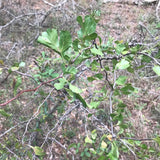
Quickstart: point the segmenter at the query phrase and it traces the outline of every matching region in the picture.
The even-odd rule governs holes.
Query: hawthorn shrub
[[[1,159],[53,159],[57,157],[60,159],[90,159],[107,160],[105,159],[116,160],[121,159],[125,155],[129,157],[131,155],[136,159],[150,159],[153,157],[158,159],[160,153],[158,149],[151,146],[143,142],[150,141],[160,145],[160,139],[158,135],[153,135],[153,137],[143,138],[135,137],[133,133],[127,131],[131,124],[126,119],[127,106],[123,101],[124,96],[132,97],[138,94],[138,90],[130,81],[136,72],[143,69],[149,63],[152,69],[150,72],[154,75],[160,76],[160,66],[159,57],[160,59],[159,41],[155,41],[155,45],[151,48],[147,48],[139,44],[131,44],[121,41],[114,41],[111,37],[104,45],[101,38],[96,31],[96,26],[99,20],[99,10],[90,15],[83,17],[78,15],[77,19],[80,29],[77,33],[77,37],[73,39],[69,31],[63,31],[59,32],[55,29],[48,29],[38,37],[38,42],[52,50],[52,53],[42,52],[41,56],[36,58],[34,68],[33,79],[37,85],[36,88],[24,90],[17,92],[22,80],[20,76],[14,88],[14,93],[15,97],[9,101],[0,105],[3,106],[15,100],[25,92],[34,92],[33,96],[39,105],[29,109],[23,112],[31,112],[32,109],[34,114],[30,117],[20,117],[22,122],[14,126],[14,120],[8,110],[0,109],[0,114],[10,121],[9,125],[10,129],[1,134],[0,137],[5,137],[2,141],[0,152],[2,156]],[[10,68],[10,72],[16,71],[24,65],[23,61],[16,66]],[[19,127],[20,133],[16,134],[13,129]],[[12,130],[8,139],[7,134]]]

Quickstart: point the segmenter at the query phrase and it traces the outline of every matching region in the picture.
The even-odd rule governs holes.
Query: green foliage
[[[48,29],[45,33],[44,31],[40,37],[39,35],[38,42],[43,44],[47,46],[48,47],[52,48],[52,49],[63,57],[64,56],[63,54],[70,46],[72,42],[70,33],[67,31],[61,31],[59,40],[58,37],[58,35],[57,30],[53,29]]]
[[[56,99],[60,99],[61,104],[57,104],[55,108],[50,109],[48,103],[45,101],[40,109],[38,115],[32,119],[36,119],[34,131],[43,135],[44,133],[40,124],[45,124],[49,125],[53,128],[54,122],[52,113],[57,110],[57,117],[63,113],[68,105],[69,104],[80,104],[76,106],[82,105],[88,112],[86,117],[89,119],[95,113],[96,118],[102,123],[110,124],[116,131],[116,136],[111,132],[106,133],[106,130],[100,133],[97,129],[95,129],[85,137],[83,143],[73,144],[69,145],[68,149],[75,148],[76,154],[80,154],[83,159],[91,159],[106,160],[104,159],[117,160],[120,158],[120,153],[129,153],[130,149],[127,147],[128,145],[132,147],[138,146],[140,148],[139,152],[134,152],[140,157],[149,158],[145,153],[147,149],[149,153],[153,152],[156,153],[154,149],[149,147],[145,144],[130,140],[125,140],[126,145],[121,143],[120,138],[128,135],[127,130],[129,126],[125,121],[126,106],[121,98],[126,95],[131,96],[135,94],[135,88],[128,81],[132,79],[124,73],[134,74],[135,71],[144,67],[148,63],[153,63],[152,70],[160,77],[160,67],[155,59],[156,58],[151,58],[150,54],[142,54],[147,52],[138,45],[131,47],[122,41],[117,41],[113,42],[113,38],[109,38],[106,44],[102,44],[101,40],[96,31],[96,27],[98,20],[95,16],[101,14],[98,11],[90,15],[85,16],[83,20],[82,16],[77,16],[77,22],[79,23],[80,29],[77,33],[77,37],[73,40],[69,31],[61,31],[60,33],[55,29],[49,29],[41,34],[38,39],[38,42],[50,48],[53,52],[57,53],[59,57],[53,60],[52,55],[48,55],[43,51],[41,56],[36,58],[35,63],[36,67],[33,69],[38,70],[34,76],[35,80],[39,83],[44,80],[52,79],[57,77],[59,78],[51,83],[52,86],[58,94],[53,98],[49,97],[50,103],[55,103]],[[90,95],[89,100],[83,94],[86,90],[86,86],[91,86],[96,84],[96,81],[100,82],[101,81],[105,82],[103,85],[93,91]],[[33,149],[35,155],[43,158],[46,154],[44,150],[36,144],[32,146],[28,146]],[[24,61],[20,63],[17,63],[12,66],[9,71],[10,73],[18,70],[26,65]],[[17,76],[15,85],[14,86],[14,95],[16,95],[18,88],[22,85],[22,80],[20,76]],[[73,138],[76,134],[74,130],[66,130],[63,135],[69,139]],[[83,67],[85,67],[89,70],[85,80],[82,83],[79,78],[83,72]],[[8,112],[0,108],[0,115],[6,118],[11,117],[11,114],[7,113]],[[135,57],[143,64],[136,68],[134,62]],[[17,150],[21,148],[17,140],[13,138],[13,142],[17,142],[16,145]],[[39,93],[42,97],[46,94],[43,90],[39,90]],[[113,109],[113,111],[107,114],[106,111],[109,107]],[[106,103],[106,110],[101,108],[101,104]],[[27,153],[30,159],[32,159],[32,151]],[[153,139],[160,145],[159,137]],[[7,158],[2,149],[0,152],[4,156],[1,158]],[[11,141],[7,140],[7,145],[11,145]],[[66,115],[72,112],[71,111],[63,117],[63,120],[66,119]],[[108,62],[103,65],[103,60]],[[159,58],[159,52],[155,55]],[[113,77],[110,80],[108,75]],[[0,75],[2,71],[0,67]],[[61,78],[57,76],[62,75]],[[58,64],[56,67],[56,61]],[[116,72],[118,76],[115,76]],[[97,96],[98,93],[101,96]]]
[[[96,80],[103,80],[104,78],[103,71],[108,72],[119,72],[123,70],[130,73],[134,73],[135,71],[133,60],[138,57],[142,63],[150,63],[153,59],[146,55],[137,55],[142,49],[139,45],[132,47],[122,41],[116,41],[114,46],[113,43],[113,39],[109,39],[106,44],[101,44],[101,38],[97,35],[96,30],[96,25],[98,21],[93,15],[85,15],[84,19],[80,16],[77,17],[77,21],[81,28],[77,33],[77,38],[72,41],[71,34],[67,31],[61,31],[59,37],[56,29],[49,29],[45,32],[38,38],[38,42],[39,42],[54,50],[54,51],[60,55],[63,60],[61,65],[61,69],[63,74],[63,78],[58,79],[58,82],[54,83],[54,87],[58,90],[66,89],[64,90],[69,94],[68,98],[73,102],[78,100],[86,108],[95,109],[98,111],[100,111],[99,107],[102,101],[106,101],[106,92],[105,88],[100,91],[95,90],[94,94],[101,92],[103,96],[100,98],[95,98],[93,97],[89,104],[82,95],[83,91],[82,86],[77,86],[76,84],[72,84],[73,81],[76,81],[76,77],[79,71],[77,67],[83,63],[96,74],[87,77],[88,82],[92,82]],[[112,135],[103,135],[100,139],[95,129],[91,134],[86,136],[84,141],[83,150],[80,151],[80,144],[73,144],[68,147],[71,148],[75,148],[77,153],[80,152],[82,158],[85,159],[96,157],[98,157],[98,160],[107,159],[114,160],[118,160],[120,155],[119,150],[121,150],[119,141],[112,140]],[[114,96],[127,95],[131,95],[135,92],[135,88],[131,84],[126,82],[129,77],[125,75],[119,75],[119,77],[115,79],[115,82],[110,84],[114,92]],[[125,134],[125,130],[128,128],[128,124],[124,124],[124,117],[125,109],[126,105],[119,98],[113,113],[110,114],[115,125],[119,127],[117,135],[121,135]],[[107,65],[103,67],[101,63],[96,60],[97,57],[105,59],[105,54],[110,55],[122,56],[120,58],[112,58],[112,69]],[[160,66],[155,64],[152,70],[159,76],[160,74]],[[50,68],[48,72],[46,67],[47,76],[52,74],[53,70]],[[95,39],[99,40],[100,44],[97,46]],[[67,138],[73,133],[67,132]],[[138,156],[145,156],[145,154],[141,152]],[[145,145],[139,146],[143,149],[145,149]],[[124,146],[125,149],[128,153],[128,147]],[[88,118],[92,116],[92,114],[88,114]],[[143,68],[144,64],[138,67]],[[128,140],[126,143],[130,143]],[[43,75],[45,75],[45,71]]]
[[[11,115],[12,114],[8,114],[5,110],[1,109],[0,110],[0,114],[5,117],[10,117]]]
[[[42,148],[41,148],[37,146],[32,147],[34,146],[30,146],[33,150],[35,154],[35,155],[40,156],[40,157],[45,155],[45,153]]]

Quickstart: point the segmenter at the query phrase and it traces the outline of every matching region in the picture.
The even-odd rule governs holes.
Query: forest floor
[[[129,42],[132,41],[141,42],[145,39],[148,40],[149,35],[145,28],[144,28],[139,24],[143,24],[154,36],[155,31],[156,19],[156,4],[151,4],[139,6],[138,5],[118,3],[104,3],[100,5],[101,15],[101,19],[98,26],[97,30],[103,39],[103,41],[107,41],[111,36],[116,40],[122,41],[121,40]],[[145,74],[147,75],[149,71],[147,69],[141,73],[136,73],[136,76],[132,77],[132,75],[129,80],[130,82],[134,82],[134,86],[140,91],[134,96],[132,98],[128,97],[123,97],[123,101],[127,104],[128,111],[128,116],[132,125],[134,131],[134,135],[139,138],[151,138],[155,135],[160,135],[160,128],[159,130],[160,122],[160,85],[158,80],[154,78],[142,78],[138,78],[139,74]],[[15,11],[18,10],[17,14],[22,10],[34,10],[39,11],[48,9],[48,5],[41,1],[34,0],[30,0],[26,1],[22,0],[16,1],[8,0],[7,8],[11,8]],[[8,55],[8,48],[12,48],[14,36],[8,35],[3,32],[1,40],[6,41],[3,50],[0,54],[5,53],[3,54]],[[27,56],[31,55],[31,57],[26,57],[28,67],[34,63],[29,61],[32,60],[35,55],[34,51],[33,46],[29,46],[27,49],[34,53],[30,54],[26,51],[26,47],[24,49]],[[8,91],[5,93],[9,94],[8,98],[14,94],[10,95],[9,90],[12,90],[11,86],[13,82],[9,80],[8,84],[0,85],[1,91],[6,89],[8,85]],[[43,24],[45,24],[44,28],[52,27],[56,21],[49,19]],[[55,152],[59,155],[62,148],[58,145],[52,147],[56,147]],[[87,2],[82,0],[82,8],[88,6],[89,6],[90,1]],[[0,133],[3,133],[4,129],[2,124],[3,118],[0,123]],[[9,17],[5,17],[3,22],[0,16],[0,23],[3,24],[5,20],[7,21]],[[131,159],[134,157],[123,157],[122,155],[121,159],[124,160]],[[72,29],[69,25],[71,23],[66,23],[66,28]],[[60,29],[65,26],[61,24],[61,20],[57,22],[60,24]],[[18,41],[23,41],[22,37],[17,34],[16,36],[21,39]],[[65,139],[61,138],[61,143],[65,144]],[[84,135],[84,130],[82,130],[80,135]],[[55,0],[48,1],[56,4]],[[78,122],[74,125],[78,127]],[[72,10],[68,10],[67,12],[72,12]],[[6,75],[1,79],[3,80]],[[12,43],[8,43],[9,40]],[[70,122],[74,123],[74,120]],[[71,123],[66,125],[72,125]],[[74,137],[75,140],[78,137]],[[57,14],[62,14],[58,12]],[[23,34],[26,36],[24,32]],[[17,25],[18,28],[18,22]]]

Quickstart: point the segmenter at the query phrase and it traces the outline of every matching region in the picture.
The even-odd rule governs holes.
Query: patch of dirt
[[[138,26],[139,21],[141,21],[145,22],[150,17],[155,17],[155,12],[156,6],[152,5],[144,6],[131,5],[127,4],[115,3],[106,3],[101,6],[102,14],[101,20],[100,21],[100,25],[101,25],[99,29],[102,33],[100,34],[104,35],[105,32],[106,36],[108,36],[109,35],[113,37],[117,40],[128,40],[131,38],[132,38],[137,35],[139,31],[138,32],[139,24]]]

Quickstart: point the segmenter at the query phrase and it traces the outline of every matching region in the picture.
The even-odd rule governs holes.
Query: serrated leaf
[[[119,85],[124,85],[127,79],[127,77],[125,76],[121,76],[116,80],[116,84]]]
[[[48,47],[52,48],[54,50],[58,53],[59,53],[59,48],[58,50],[59,47],[58,34],[56,29],[47,29],[47,31],[46,32],[42,32],[42,35],[38,37],[38,40],[37,41],[42,44],[47,46]]]
[[[160,76],[160,66],[156,65],[152,68],[155,73],[159,76]]]
[[[59,48],[61,53],[63,53],[71,46],[72,42],[72,40],[70,32],[66,31],[61,31],[60,35]]]
[[[127,60],[123,59],[118,63],[116,65],[116,69],[123,69],[121,70],[126,69],[130,66],[130,64]]]
[[[82,90],[79,88],[75,86],[70,83],[69,86],[70,90],[75,93],[79,94],[82,93]]]
[[[44,156],[45,154],[44,150],[41,148],[37,146],[33,147],[34,146],[30,146],[34,151],[35,155],[40,156]]]
[[[94,142],[87,136],[85,139],[85,143],[89,143],[92,144]]]
[[[84,35],[88,35],[94,33],[96,29],[96,23],[94,19],[90,16],[85,16],[84,29]]]
[[[103,54],[100,48],[98,49],[96,49],[95,47],[91,49],[91,51],[93,54],[94,55],[98,55],[103,56]]]
[[[78,19],[77,20],[81,27],[81,28],[82,29],[77,32],[78,36],[80,39],[85,38],[86,38],[86,36],[90,35],[95,32],[96,28],[96,23],[93,17],[89,16],[85,16],[84,23],[82,17],[80,16],[76,18]]]

